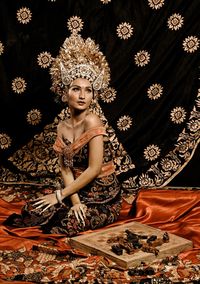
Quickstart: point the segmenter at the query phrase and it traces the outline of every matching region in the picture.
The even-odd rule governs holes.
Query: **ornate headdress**
[[[59,54],[53,61],[51,66],[50,71],[52,82],[51,90],[56,93],[62,96],[64,93],[64,87],[69,86],[72,81],[78,78],[84,78],[89,80],[94,90],[99,91],[103,90],[108,86],[110,79],[110,69],[107,62],[105,57],[99,48],[91,38],[83,39],[78,33],[82,27],[78,29],[75,27],[73,29],[73,19],[76,18],[76,25],[77,27],[77,19],[82,23],[81,19],[77,17],[71,17],[68,22],[68,27],[71,23],[70,29],[72,32],[71,36],[65,40],[60,50]]]

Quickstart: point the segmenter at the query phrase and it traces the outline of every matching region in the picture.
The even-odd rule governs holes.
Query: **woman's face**
[[[91,83],[86,79],[80,78],[79,78],[75,80],[70,84],[67,96],[67,99],[69,107],[79,110],[84,110],[88,108],[90,104],[93,97],[93,91]]]

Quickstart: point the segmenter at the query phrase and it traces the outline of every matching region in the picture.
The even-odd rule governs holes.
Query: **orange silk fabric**
[[[150,189],[148,190],[141,190],[132,205],[129,215],[129,221],[135,221],[143,223],[160,229],[190,240],[193,242],[193,249],[189,251],[181,253],[180,257],[184,258],[188,258],[196,262],[200,262],[197,255],[200,255],[200,190],[188,190],[178,189],[174,190],[166,189]],[[126,209],[123,213],[123,216],[121,216],[122,222],[126,221],[126,217],[129,207],[127,203],[123,204],[123,209],[126,205]]]
[[[151,189],[147,190],[141,190],[135,200],[132,206],[127,204],[124,200],[119,221],[107,227],[116,226],[116,225],[132,221],[138,221],[177,235],[192,240],[194,247],[192,250],[180,254],[180,257],[189,259],[195,262],[199,262],[197,255],[200,254],[200,191],[196,190],[188,190],[178,189],[174,190],[166,189]],[[5,249],[18,249],[24,246],[29,250],[34,245],[39,244],[47,240],[52,239],[56,240],[58,249],[63,250],[67,250],[71,248],[64,242],[63,243],[64,235],[58,235],[54,234],[48,235],[43,234],[38,227],[26,228],[8,228],[2,225],[2,223],[11,213],[20,213],[20,210],[24,203],[25,202],[15,203],[9,203],[3,200],[0,200],[0,250]]]

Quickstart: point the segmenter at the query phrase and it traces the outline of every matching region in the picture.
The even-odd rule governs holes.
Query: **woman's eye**
[[[79,88],[73,88],[72,90],[76,92],[79,91]]]

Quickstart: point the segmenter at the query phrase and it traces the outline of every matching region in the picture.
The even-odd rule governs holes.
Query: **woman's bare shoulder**
[[[98,115],[97,115],[93,113],[90,113],[86,116],[85,121],[85,130],[87,130],[91,128],[99,127],[103,126],[103,124],[101,120]]]

